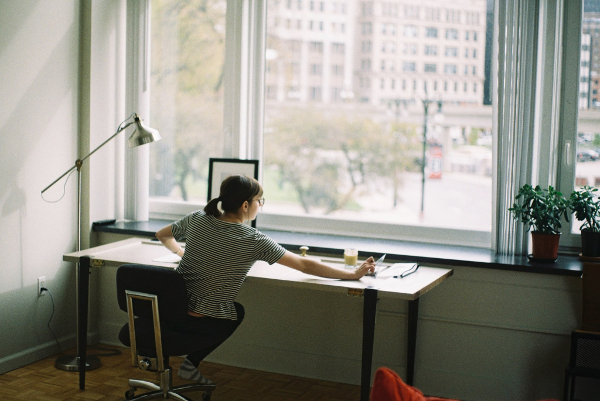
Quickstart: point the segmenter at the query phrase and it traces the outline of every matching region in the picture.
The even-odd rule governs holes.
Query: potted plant
[[[600,257],[600,200],[596,199],[598,189],[590,186],[584,186],[579,190],[571,193],[569,201],[569,207],[575,215],[576,219],[584,223],[580,226],[582,246],[582,257]]]
[[[558,246],[562,224],[561,219],[569,220],[569,202],[561,193],[557,191],[550,185],[547,190],[542,189],[539,185],[534,188],[531,184],[525,184],[520,188],[518,193],[515,198],[515,202],[512,207],[508,209],[513,214],[515,219],[520,221],[526,225],[526,230],[531,231],[532,237],[532,253],[530,258],[536,260],[556,260],[558,253]]]

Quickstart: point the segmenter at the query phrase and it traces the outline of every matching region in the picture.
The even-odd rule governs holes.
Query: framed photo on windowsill
[[[229,176],[239,174],[254,178],[258,180],[258,160],[233,159],[219,158],[210,158],[209,161],[208,184],[208,191],[207,202],[219,195],[220,187],[223,180]],[[250,223],[251,227],[256,227],[256,222],[255,220]]]

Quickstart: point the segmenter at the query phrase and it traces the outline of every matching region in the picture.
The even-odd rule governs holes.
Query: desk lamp
[[[129,148],[135,147],[160,140],[161,138],[158,131],[145,125],[137,114],[133,113],[119,125],[115,133],[83,158],[76,160],[74,166],[69,169],[41,191],[42,197],[45,192],[65,176],[72,173],[76,168],[78,175],[77,210],[77,220],[78,234],[77,251],[81,251],[81,192],[82,188],[81,179],[81,169],[83,162],[98,150],[113,139],[122,131],[134,123],[137,127],[128,140]],[[62,370],[71,371],[80,371],[79,357],[75,356],[64,355],[56,359],[55,363],[55,367]],[[100,361],[98,357],[94,356],[86,356],[86,371],[93,370],[100,366]],[[76,302],[77,314],[77,349],[79,350],[79,307],[79,302]],[[79,266],[76,270],[77,274],[76,281],[78,287],[79,279]],[[76,288],[76,294],[79,294],[79,288]],[[133,121],[127,121],[133,118]]]

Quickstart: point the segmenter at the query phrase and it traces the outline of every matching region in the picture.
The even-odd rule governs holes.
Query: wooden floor
[[[59,370],[54,367],[54,361],[58,355],[0,375],[0,400],[4,401],[41,400],[45,401],[72,400],[123,400],[128,387],[128,379],[132,378],[153,380],[157,378],[155,373],[145,372],[131,366],[129,349],[110,346],[105,347],[120,350],[123,354],[116,356],[100,356],[102,366],[98,369],[86,372],[86,390],[79,390],[78,373]],[[200,366],[200,371],[218,385],[212,396],[211,401],[324,401],[358,400],[360,392],[359,386],[328,382],[270,373],[203,362]],[[174,385],[185,384],[176,375],[177,370],[182,362],[183,358],[171,358],[171,365],[174,369]],[[185,393],[186,396],[194,400],[202,400],[201,393]],[[87,353],[98,351],[90,348]]]

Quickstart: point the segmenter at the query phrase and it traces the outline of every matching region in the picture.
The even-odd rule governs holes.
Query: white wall
[[[75,265],[62,262],[62,254],[75,251],[77,244],[77,173],[65,184],[64,178],[44,194],[45,199],[59,202],[47,203],[40,196],[41,190],[115,132],[119,123],[129,115],[124,109],[125,73],[125,2],[109,0],[44,1],[40,0],[6,1],[0,0],[0,224],[0,361],[0,374],[59,352],[47,323],[53,308],[50,295],[37,298],[37,277],[45,275],[55,303],[55,312],[51,325],[64,349],[75,346]],[[88,247],[91,221],[123,215],[123,164],[116,162],[124,152],[124,138],[117,138],[85,162],[82,172],[82,248]],[[93,308],[89,324],[94,334],[96,321]],[[92,302],[96,293],[92,282]]]
[[[51,324],[59,338],[70,340],[73,345],[74,321],[74,270],[71,265],[62,262],[62,254],[73,250],[76,242],[76,180],[72,178],[67,185],[65,197],[59,203],[45,203],[40,196],[40,191],[71,166],[77,157],[78,105],[79,1],[54,2],[27,0],[23,1],[2,1],[0,8],[0,219],[0,332],[0,372],[5,372],[59,351],[46,325],[52,311],[51,296],[37,297],[37,277],[45,275],[57,309]],[[62,184],[46,194],[46,199],[55,200],[61,198]]]

